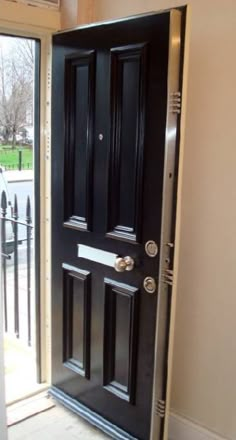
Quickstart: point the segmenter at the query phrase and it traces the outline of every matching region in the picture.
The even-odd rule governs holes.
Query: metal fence
[[[1,233],[1,252],[2,257],[1,272],[2,289],[4,302],[4,318],[5,332],[9,332],[9,319],[13,320],[13,332],[17,338],[21,338],[20,329],[20,309],[21,293],[19,285],[19,281],[22,269],[19,263],[19,246],[26,242],[26,254],[24,268],[24,274],[26,274],[26,308],[27,342],[30,347],[32,343],[31,316],[32,289],[31,273],[32,275],[32,249],[31,245],[33,229],[30,198],[27,197],[24,219],[20,218],[18,212],[18,201],[15,195],[13,207],[9,206],[6,193],[4,190],[1,195],[1,207],[0,211]],[[10,259],[13,263],[13,271],[9,272],[9,268],[7,263]],[[10,298],[13,303],[13,317],[9,306]],[[24,230],[23,235],[19,238],[19,228]],[[25,319],[24,314],[21,319]]]
[[[15,170],[20,170],[18,171],[25,170],[32,170],[32,163],[26,162],[28,163],[21,163],[19,166],[19,163],[15,164],[5,164],[7,163],[1,164],[0,162],[0,165],[2,168],[3,166],[6,171]]]
[[[25,160],[24,159],[23,151],[21,150],[14,150],[17,156],[16,158],[15,156],[15,161],[12,163],[7,163],[6,158],[7,155],[9,161],[9,154],[8,156],[9,151],[7,150],[1,150],[0,165],[2,167],[7,171],[8,170],[19,170],[19,171],[23,170],[27,170],[32,169],[32,161],[28,162]]]

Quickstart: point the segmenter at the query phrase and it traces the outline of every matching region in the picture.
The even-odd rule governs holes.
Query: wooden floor
[[[55,407],[8,428],[8,440],[73,440],[77,439],[86,440],[107,440],[111,437],[109,437],[90,425],[81,418],[64,408],[58,405],[55,406]]]

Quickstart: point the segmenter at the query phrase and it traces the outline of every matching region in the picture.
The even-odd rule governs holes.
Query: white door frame
[[[3,307],[2,297],[0,297],[0,431],[2,440],[7,440],[6,418],[5,396],[5,390],[4,371],[4,358],[3,337]],[[1,257],[0,259],[0,265],[1,263]],[[0,281],[1,283],[1,278]]]
[[[50,249],[50,243],[51,239],[50,234],[51,227],[50,222],[51,214],[50,210],[51,178],[50,168],[51,146],[50,138],[51,136],[50,130],[51,120],[51,36],[55,29],[51,29],[13,22],[0,19],[0,34],[37,39],[40,41],[40,310],[41,314],[40,317],[41,327],[40,331],[41,347],[41,378],[42,382],[50,383],[51,374],[50,365],[50,343],[51,339],[50,334],[50,296],[45,293],[51,291],[51,272]],[[0,382],[4,381],[3,360],[0,356]],[[2,397],[2,387],[0,387],[0,400]],[[1,339],[4,335],[0,334]]]

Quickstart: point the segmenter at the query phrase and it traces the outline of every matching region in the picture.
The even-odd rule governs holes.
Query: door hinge
[[[170,112],[174,114],[180,114],[181,112],[181,92],[177,91],[179,92],[174,92],[170,94],[169,104]]]
[[[165,416],[166,410],[166,402],[164,400],[158,399],[160,400],[157,400],[155,408],[156,415],[162,418],[166,417]]]

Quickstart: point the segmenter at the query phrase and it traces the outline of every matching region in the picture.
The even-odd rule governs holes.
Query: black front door
[[[52,151],[52,372],[52,393],[67,405],[111,434],[113,438],[128,438],[149,439],[151,426],[156,324],[165,328],[157,356],[160,360],[158,381],[160,396],[158,415],[163,424],[162,401],[165,397],[166,381],[165,377],[168,335],[168,313],[161,317],[158,308],[160,289],[160,257],[163,211],[163,187],[167,139],[166,132],[168,109],[168,75],[171,28],[175,19],[181,15],[180,11],[168,12],[82,28],[58,34],[53,37]],[[160,427],[157,439],[162,437]],[[174,170],[169,169],[169,179]],[[178,119],[173,110],[173,118]]]

